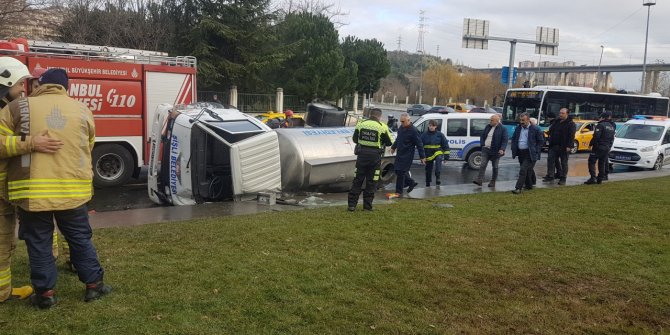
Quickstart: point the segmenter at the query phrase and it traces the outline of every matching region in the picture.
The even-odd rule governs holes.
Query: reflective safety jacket
[[[427,130],[421,137],[426,157],[426,161],[432,161],[436,158],[441,155],[446,155],[446,158],[448,158],[450,153],[448,142],[446,136],[442,132],[438,131],[431,132]]]
[[[0,129],[13,132],[16,137],[37,133],[46,129],[50,135],[63,141],[63,146],[56,154],[46,154],[35,152],[10,159],[7,171],[7,188],[9,200],[27,211],[42,211],[65,210],[78,207],[90,200],[92,196],[92,172],[91,153],[95,138],[95,128],[92,114],[86,105],[67,96],[66,90],[60,85],[47,84],[40,87],[29,97],[14,100],[8,106],[8,113],[0,114]],[[17,152],[18,148],[8,147],[10,153]]]
[[[370,119],[358,123],[356,127],[352,138],[354,142],[362,146],[377,149],[392,145],[393,143],[388,126],[376,120]]]
[[[21,155],[29,153],[32,151],[32,140],[30,136],[15,136],[15,135],[12,129],[0,125],[0,199],[7,200],[6,188],[7,168],[8,161],[7,158]],[[0,108],[3,108],[0,115],[5,115],[9,113],[9,109],[5,108],[9,102],[5,97],[0,100]]]

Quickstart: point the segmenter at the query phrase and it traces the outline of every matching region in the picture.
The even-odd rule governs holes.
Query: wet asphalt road
[[[103,189],[96,189],[93,199],[89,204],[90,208],[98,212],[113,211],[154,207],[159,207],[152,203],[148,196],[146,181],[146,170],[139,179],[132,180],[129,184],[123,186]],[[471,170],[464,162],[456,161],[447,161],[442,168],[442,187],[459,187],[458,185],[470,185],[477,174],[477,170]],[[569,179],[586,180],[588,175],[588,169],[587,165],[588,153],[578,153],[570,157],[569,164]],[[519,163],[511,158],[509,152],[501,160],[499,164],[499,182],[517,180]],[[411,170],[412,177],[419,183],[419,187],[423,187],[425,180],[425,167],[416,161]],[[546,153],[544,153],[543,158],[534,168],[539,179],[546,174]],[[629,171],[639,171],[639,169],[624,167],[616,167],[612,174],[624,174]],[[311,193],[293,195],[299,201],[311,195]],[[491,170],[489,166],[485,179],[490,178]],[[393,184],[388,184],[385,189],[393,190]]]
[[[146,169],[142,169],[140,177],[123,186],[101,189],[96,189],[93,199],[89,204],[90,209],[100,212],[114,211],[155,207],[160,207],[149,200],[146,182]],[[470,186],[478,171],[470,169],[463,161],[448,161],[443,165],[441,180],[443,187],[465,188],[465,185]],[[588,176],[588,168],[587,163],[588,153],[580,153],[570,156],[569,165],[569,179],[586,180]],[[498,182],[513,181],[517,179],[519,166],[516,160],[511,159],[511,154],[509,150],[500,162]],[[419,187],[425,186],[425,167],[416,160],[410,172],[414,179],[419,182]],[[546,174],[546,153],[543,153],[542,160],[536,164],[535,170],[538,179]],[[388,114],[398,118],[403,111],[385,109],[382,118],[383,122],[387,120]],[[617,174],[624,174],[629,171],[639,171],[639,169],[626,167],[616,167],[612,173]],[[315,193],[291,194],[290,196],[298,201],[304,200]],[[395,184],[387,184],[385,189],[392,191]],[[487,181],[490,177],[491,169],[489,166],[485,179]],[[419,118],[419,116],[411,116],[413,121]],[[339,198],[336,194],[332,198]]]

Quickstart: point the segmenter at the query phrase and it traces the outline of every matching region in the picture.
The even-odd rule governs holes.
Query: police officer
[[[353,135],[353,141],[357,144],[355,152],[357,156],[355,176],[348,197],[348,211],[355,211],[362,188],[364,179],[366,183],[363,193],[364,209],[371,211],[373,202],[375,189],[380,177],[381,160],[386,146],[390,146],[393,142],[388,127],[380,121],[382,114],[381,109],[377,108],[370,109],[370,119],[358,123]]]
[[[590,177],[584,184],[601,184],[607,173],[608,155],[614,140],[615,128],[611,120],[612,112],[606,111],[601,114],[600,119],[595,129],[593,137],[591,141],[592,150],[589,156],[588,162],[588,166]],[[598,175],[596,179],[596,161],[598,165]]]

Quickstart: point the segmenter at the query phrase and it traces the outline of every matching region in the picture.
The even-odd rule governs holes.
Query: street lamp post
[[[643,6],[648,6],[648,12],[646,28],[645,43],[643,63],[642,73],[641,94],[645,94],[646,90],[646,62],[647,54],[648,34],[649,28],[650,12],[650,7],[656,4],[656,0],[643,0]]]
[[[601,85],[600,84],[600,81],[601,71],[600,71],[603,54],[604,50],[604,46],[602,44],[601,47],[601,53],[599,62],[597,75],[596,77],[596,81],[598,84],[598,89]]]

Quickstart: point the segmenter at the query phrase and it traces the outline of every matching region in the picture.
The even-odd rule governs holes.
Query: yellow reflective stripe
[[[375,175],[374,173],[373,181],[375,181],[379,180],[380,174],[380,170],[375,170]]]
[[[12,156],[12,152],[11,139],[12,138],[11,136],[7,136],[5,139],[5,145],[7,152],[9,156]]]
[[[16,195],[14,196],[10,195],[9,198],[10,201],[14,200],[27,199],[35,199],[58,198],[86,198],[91,197],[91,193],[87,193],[89,194],[64,194],[60,195],[56,194],[36,195]]]
[[[437,144],[439,145],[424,145],[424,148],[429,149],[437,149],[441,147],[441,145]]]
[[[431,161],[438,157],[439,156],[444,154],[443,152],[438,150],[439,151],[437,151],[431,156],[425,159],[428,161]]]
[[[9,266],[7,269],[0,271],[0,287],[2,286],[6,286],[11,284],[11,269]]]
[[[31,194],[35,194],[56,193],[54,194],[63,193],[84,193],[86,192],[91,193],[91,188],[70,188],[64,189],[60,189],[25,189],[13,191],[8,192],[10,196],[14,194],[26,193]]]
[[[8,184],[9,188],[11,189],[23,186],[52,185],[56,186],[71,185],[81,186],[90,185],[93,181],[89,179],[80,180],[82,179],[29,179],[27,180],[22,180],[10,181]]]
[[[14,135],[14,132],[10,129],[2,125],[0,125],[0,133],[4,135]]]
[[[58,235],[56,230],[54,230],[53,234],[53,238],[52,247],[57,247],[58,241]]]

